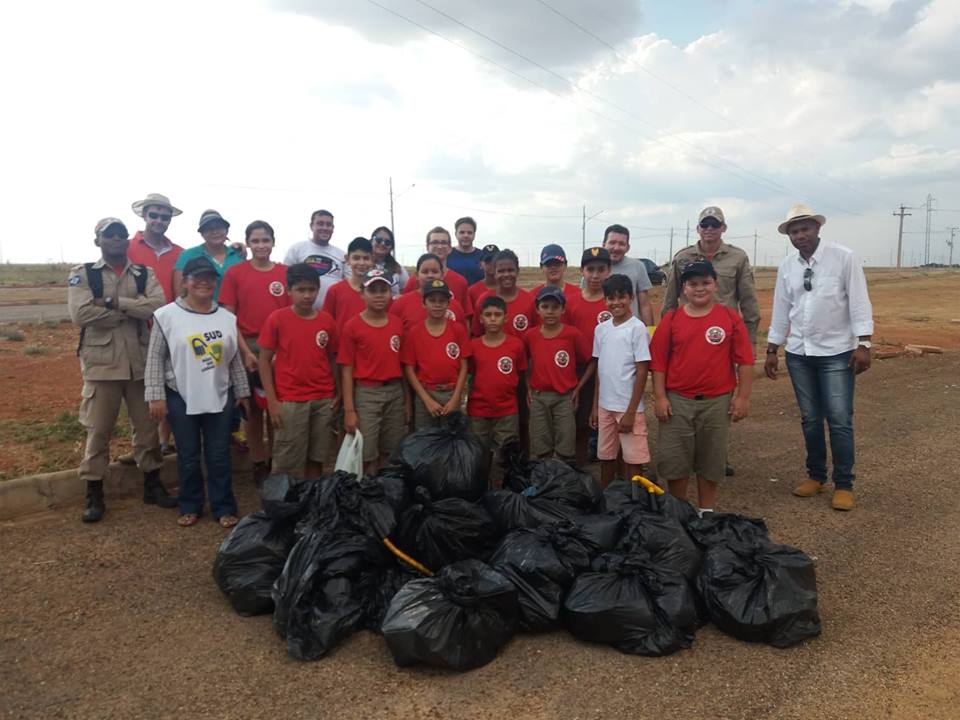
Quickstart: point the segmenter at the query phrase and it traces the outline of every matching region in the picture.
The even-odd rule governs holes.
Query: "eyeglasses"
[[[808,267],[804,270],[803,279],[803,283],[805,291],[812,291],[812,278],[814,273],[812,269]]]
[[[148,212],[148,218],[152,220],[161,220],[167,222],[171,220],[172,216],[171,214],[164,214],[153,212]]]
[[[723,226],[721,222],[714,218],[706,218],[698,224],[701,229],[717,229]]]

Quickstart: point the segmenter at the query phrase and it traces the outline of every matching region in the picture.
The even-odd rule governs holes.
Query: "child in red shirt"
[[[532,457],[545,458],[553,456],[569,461],[574,459],[576,438],[576,412],[580,391],[593,373],[594,365],[589,363],[592,348],[588,347],[580,330],[560,322],[566,301],[560,289],[547,285],[540,290],[535,299],[541,324],[528,332],[524,338],[529,355],[528,400],[530,407],[530,453]],[[585,374],[578,379],[577,366],[586,366]]]
[[[333,317],[337,324],[338,336],[342,337],[344,327],[347,322],[361,313],[366,307],[362,294],[361,282],[364,275],[373,265],[373,249],[370,241],[362,237],[357,237],[348,245],[346,261],[351,271],[351,275],[335,283],[328,289],[323,302],[323,309]]]
[[[247,226],[245,232],[246,244],[251,254],[251,260],[232,265],[225,272],[219,295],[219,303],[237,316],[239,350],[250,376],[251,389],[254,396],[246,422],[246,437],[249,447],[255,481],[263,479],[268,471],[268,460],[273,441],[269,426],[267,448],[263,438],[263,411],[255,398],[264,398],[264,388],[258,374],[258,352],[257,339],[269,315],[275,310],[288,307],[291,301],[285,287],[287,279],[286,266],[271,261],[271,253],[275,245],[274,230],[266,221],[255,221]]]
[[[468,402],[468,414],[471,420],[471,429],[491,452],[500,449],[508,440],[517,438],[519,433],[518,420],[519,408],[518,393],[521,378],[527,367],[526,353],[523,341],[503,332],[507,313],[505,300],[496,296],[488,296],[481,303],[479,312],[484,331],[483,335],[471,340],[472,352],[470,371],[473,376],[473,383]]]
[[[418,283],[421,292],[403,294],[391,304],[389,312],[401,319],[405,333],[414,326],[421,325],[428,315],[427,309],[422,294],[422,290],[437,280],[443,281],[442,263],[437,255],[429,253],[420,256],[417,263],[415,278]],[[452,294],[447,308],[447,318],[467,328],[467,317],[461,304]]]
[[[467,280],[459,273],[447,267],[446,261],[452,250],[452,242],[450,232],[439,225],[429,230],[426,236],[426,250],[428,254],[434,254],[440,259],[442,266],[442,278],[448,285],[456,298],[469,317],[473,315],[473,305],[469,301]],[[418,289],[417,278],[411,277],[402,292],[406,294]]]
[[[333,355],[336,339],[335,321],[327,312],[314,310],[314,304],[320,288],[320,278],[316,268],[302,262],[287,269],[287,291],[293,302],[292,307],[275,310],[266,320],[258,339],[260,372],[275,433],[272,472],[289,474],[299,478],[320,476],[333,447],[332,422],[340,401],[333,365]]]
[[[506,308],[505,329],[507,333],[521,338],[528,329],[536,324],[538,320],[533,296],[517,285],[519,270],[519,261],[515,253],[507,249],[499,252],[494,258],[494,264],[497,287],[495,291],[484,293],[481,297],[481,304],[486,297],[496,296],[504,300]],[[473,334],[480,337],[484,332],[484,327],[477,314],[474,315]]]
[[[401,352],[405,378],[414,392],[414,430],[440,426],[444,417],[460,408],[468,371],[467,359],[473,354],[467,333],[463,325],[448,318],[449,305],[455,301],[449,288],[443,280],[436,278],[422,288],[422,303],[427,314],[425,320],[409,328],[404,335]]]
[[[477,282],[469,286],[468,293],[469,304],[473,308],[478,308],[483,295],[488,292],[495,293],[497,287],[493,262],[494,258],[499,251],[498,245],[488,244],[481,249],[481,266],[484,272],[484,277],[482,282]]]
[[[341,367],[345,431],[350,434],[360,430],[363,436],[363,456],[366,474],[374,475],[383,460],[393,452],[405,434],[410,412],[404,384],[400,359],[402,324],[399,319],[386,312],[391,298],[392,275],[387,271],[374,268],[361,275],[362,295],[366,308],[345,324],[339,342],[338,363]]]
[[[580,288],[572,283],[565,282],[564,278],[568,263],[564,249],[559,244],[547,244],[542,250],[540,256],[540,267],[544,276],[544,282],[531,289],[530,293],[536,298],[542,288],[549,286],[562,290],[565,300],[561,322],[568,324],[570,323],[569,311],[581,293]]]
[[[730,420],[736,422],[748,416],[754,358],[748,333],[739,313],[715,302],[717,285],[715,268],[707,260],[688,263],[681,273],[682,289],[687,302],[663,316],[650,347],[656,414],[660,422],[658,448],[658,476],[668,481],[671,494],[685,499],[689,476],[696,473],[700,513],[713,512],[718,484],[725,476],[726,458]]]

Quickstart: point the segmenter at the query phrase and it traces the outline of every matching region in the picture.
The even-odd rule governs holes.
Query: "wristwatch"
[[[104,302],[104,306],[108,309],[114,309],[114,300],[112,296],[107,296],[103,298]]]
[[[868,349],[868,350],[872,348],[872,344],[871,341],[867,340],[862,340],[858,341],[858,347],[862,347]]]

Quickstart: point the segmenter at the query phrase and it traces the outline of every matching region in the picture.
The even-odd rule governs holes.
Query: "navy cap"
[[[482,262],[489,262],[500,251],[498,246],[494,244],[488,244],[483,247],[481,251],[481,256],[480,258]]]
[[[185,264],[182,273],[183,278],[197,275],[206,274],[219,275],[216,268],[210,259],[204,256],[200,256],[189,259]]]
[[[581,260],[580,268],[584,267],[587,263],[594,261],[601,261],[611,266],[612,262],[608,249],[601,247],[592,247],[584,250]]]
[[[681,284],[691,277],[708,277],[717,278],[716,272],[711,262],[704,260],[697,260],[689,263],[682,268],[680,276]]]
[[[215,223],[222,224],[225,228],[229,230],[230,224],[218,211],[210,209],[204,211],[202,212],[198,226],[198,232],[202,232],[206,226]]]
[[[561,289],[550,285],[546,285],[537,292],[535,302],[538,306],[544,299],[553,299],[562,305],[565,305],[565,297]]]
[[[547,244],[542,250],[540,256],[540,265],[543,266],[549,261],[553,260],[567,263],[567,258],[565,252],[561,246],[556,244]]]
[[[428,283],[422,288],[421,293],[424,298],[432,294],[437,293],[446,295],[448,297],[452,297],[453,294],[450,290],[446,282],[440,279],[435,279]]]

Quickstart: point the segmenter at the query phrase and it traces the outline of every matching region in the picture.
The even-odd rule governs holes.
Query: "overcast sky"
[[[717,204],[727,212],[728,240],[753,254],[753,232],[758,231],[757,264],[774,264],[787,246],[775,228],[792,204],[804,201],[829,218],[821,236],[852,246],[870,264],[887,265],[895,256],[898,204],[917,207],[933,194],[931,261],[946,261],[948,227],[960,224],[960,6],[958,0],[655,0],[205,0],[42,2],[3,3],[0,13],[0,89],[4,102],[0,160],[5,227],[0,240],[3,261],[85,260],[96,257],[92,227],[102,216],[115,215],[140,228],[129,204],[149,192],[164,192],[185,212],[171,224],[169,236],[184,247],[199,243],[195,222],[207,206],[220,210],[233,224],[230,237],[242,239],[245,224],[259,218],[273,223],[281,250],[307,236],[310,211],[326,207],[336,214],[335,245],[389,223],[388,177],[394,178],[396,231],[402,261],[414,263],[429,228],[469,213],[479,221],[478,242],[510,247],[535,264],[541,245],[559,241],[575,264],[581,248],[581,207],[587,207],[586,245],[599,244],[605,225],[618,221],[633,228],[632,255],[668,259],[670,226],[678,250],[702,206]],[[922,263],[925,211],[915,208],[905,222],[904,261]]]

